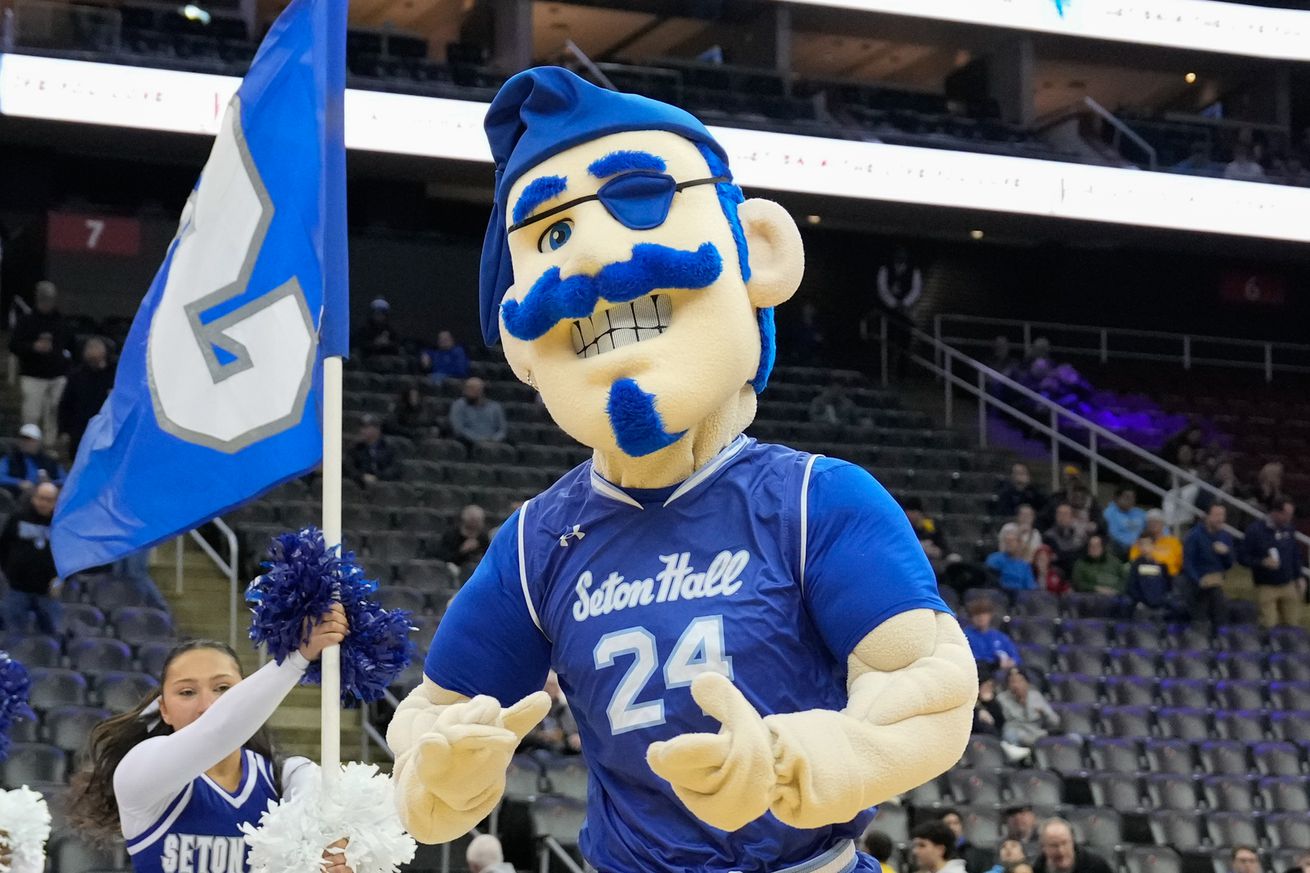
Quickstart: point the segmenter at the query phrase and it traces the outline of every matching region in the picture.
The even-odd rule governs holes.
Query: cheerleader
[[[136,873],[250,873],[240,824],[257,822],[272,800],[295,793],[317,779],[317,766],[304,757],[279,758],[264,724],[300,680],[308,666],[328,646],[341,643],[348,631],[344,610],[338,604],[311,629],[308,640],[280,664],[270,662],[245,679],[234,650],[219,641],[189,641],[171,650],[162,669],[160,686],[134,710],[99,724],[90,737],[86,768],[74,779],[73,822],[90,833],[104,837],[122,834]],[[324,873],[352,873],[339,843],[324,849]]]

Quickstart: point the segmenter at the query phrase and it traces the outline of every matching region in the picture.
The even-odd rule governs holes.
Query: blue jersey
[[[720,724],[703,714],[689,693],[694,676],[713,670],[727,675],[762,715],[846,706],[846,658],[867,634],[891,616],[920,607],[946,611],[927,560],[902,510],[866,471],[853,465],[755,441],[742,436],[677,487],[651,490],[619,489],[584,463],[526,504],[506,522],[476,572],[453,600],[427,655],[426,674],[440,686],[467,695],[490,694],[505,706],[542,687],[548,668],[555,668],[577,723],[590,776],[587,816],[580,843],[583,854],[601,873],[649,873],[653,871],[774,871],[813,859],[858,835],[866,818],[815,830],[794,830],[769,814],[732,833],[714,829],[693,816],[645,762],[648,744],[689,732],[716,732]]]
[[[235,794],[231,794],[204,774],[196,778],[173,800],[157,822],[126,844],[136,873],[247,873],[246,848],[239,826],[246,821],[256,825],[271,801],[278,799],[269,760],[248,749],[243,751],[241,781]]]

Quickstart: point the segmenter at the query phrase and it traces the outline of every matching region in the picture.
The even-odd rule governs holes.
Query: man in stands
[[[1247,845],[1239,845],[1232,848],[1230,873],[1262,873],[1262,868],[1258,852],[1255,848]]]
[[[1039,837],[1036,816],[1030,804],[1019,804],[1006,808],[1005,813],[1005,839],[1016,841],[1021,845],[1024,856],[1028,858],[1034,857],[1039,852]]]
[[[1029,470],[1024,463],[1016,463],[1012,465],[1010,479],[1001,486],[996,495],[995,502],[995,514],[1004,517],[1013,516],[1023,503],[1033,507],[1043,505],[1043,497],[1032,483]]]
[[[1003,541],[1006,535],[1013,532],[1018,539],[1021,547],[1021,556],[1027,561],[1031,562],[1042,544],[1042,536],[1035,527],[1035,511],[1033,506],[1025,503],[1020,505],[1017,509],[1014,518],[1002,526],[998,534],[998,547],[1003,547]]]
[[[896,868],[888,863],[895,852],[894,842],[891,837],[885,832],[878,828],[878,823],[875,819],[866,829],[860,840],[860,848],[879,862],[882,873],[897,873]]]
[[[1215,502],[1210,506],[1202,523],[1194,525],[1188,534],[1184,546],[1183,576],[1186,582],[1185,592],[1193,619],[1200,618],[1202,609],[1213,626],[1221,624],[1225,615],[1225,606],[1223,586],[1226,572],[1232,567],[1235,555],[1235,546],[1232,537],[1224,528],[1226,520],[1226,507],[1221,503]]]
[[[503,849],[498,838],[490,834],[480,834],[471,840],[466,850],[466,863],[470,873],[515,873],[515,868],[510,864],[504,861]]]
[[[1037,587],[1031,564],[1023,556],[1023,547],[1016,532],[1008,531],[1002,535],[1001,549],[989,555],[985,561],[985,566],[996,574],[996,581],[1002,589],[1013,592],[1033,589]]]
[[[946,564],[959,560],[959,556],[952,552],[943,531],[934,519],[925,514],[922,498],[911,496],[902,500],[902,507],[935,572],[940,580]]]
[[[1110,866],[1104,859],[1084,847],[1075,845],[1073,830],[1069,822],[1059,818],[1052,818],[1043,823],[1040,833],[1041,854],[1034,866],[1034,873],[1112,873]]]
[[[110,367],[107,341],[98,335],[87,339],[83,345],[81,365],[70,374],[58,408],[58,424],[60,434],[68,436],[68,458],[74,459],[88,423],[101,409],[113,386],[115,375],[114,369]]]
[[[500,403],[487,397],[485,384],[481,378],[473,377],[465,380],[462,396],[452,403],[449,414],[451,428],[456,438],[471,446],[483,442],[504,442],[507,435],[507,424],[503,409]]]
[[[965,866],[970,873],[981,873],[986,870],[992,865],[995,855],[993,850],[977,846],[968,840],[964,832],[963,820],[960,814],[954,809],[949,808],[942,811],[940,820],[949,827],[956,839],[955,848],[955,855],[963,860]]]
[[[469,376],[469,362],[465,348],[457,342],[450,331],[443,330],[438,333],[435,349],[425,349],[420,356],[420,366],[430,377],[433,382],[439,384],[447,379],[463,379]]]
[[[390,304],[385,298],[379,297],[370,302],[369,317],[365,324],[355,332],[351,345],[363,355],[394,355],[400,351],[400,339],[390,322]]]
[[[1067,578],[1072,576],[1074,562],[1086,547],[1087,539],[1086,529],[1076,523],[1072,505],[1067,502],[1061,502],[1056,507],[1052,526],[1043,533],[1043,541],[1054,550],[1058,565]]]
[[[43,450],[42,430],[36,424],[26,423],[19,429],[17,445],[0,462],[0,486],[15,496],[26,494],[36,485],[43,482],[52,482],[62,487],[66,473],[56,459]]]
[[[52,441],[58,430],[57,413],[69,366],[69,337],[62,315],[57,308],[57,289],[53,282],[43,281],[37,284],[34,309],[17,321],[10,343],[10,351],[18,358],[22,401],[22,422],[38,425]]]
[[[1281,499],[1268,513],[1265,519],[1253,522],[1245,531],[1243,563],[1250,567],[1255,586],[1261,626],[1268,627],[1278,625],[1299,626],[1304,584],[1301,574],[1302,562],[1293,525],[1295,507],[1291,500]]]
[[[9,517],[0,533],[0,567],[9,583],[3,604],[5,626],[10,635],[28,632],[34,614],[38,632],[45,634],[60,633],[61,606],[59,600],[62,582],[57,575],[50,543],[50,525],[60,487],[50,482],[43,482],[33,488],[29,500]]]
[[[469,504],[462,509],[458,522],[444,534],[437,548],[437,557],[460,568],[475,566],[485,553],[491,541],[487,531],[485,512],[481,506]]]
[[[1164,618],[1173,618],[1173,576],[1165,565],[1155,559],[1149,538],[1143,535],[1136,545],[1137,558],[1130,562],[1127,574],[1125,593],[1132,605],[1141,604],[1148,610],[1157,613]]]
[[[955,856],[956,836],[944,822],[939,820],[925,822],[915,827],[911,834],[912,840],[910,850],[913,869],[922,873],[967,873],[965,862]]]
[[[1112,504],[1104,510],[1103,517],[1113,550],[1121,557],[1126,557],[1131,548],[1141,535],[1146,523],[1146,513],[1136,505],[1138,499],[1134,488],[1126,486],[1119,489]]]
[[[548,673],[544,689],[552,701],[551,710],[539,724],[526,734],[520,746],[520,750],[540,749],[559,755],[575,755],[580,753],[581,747],[580,735],[575,721],[558,681],[558,675],[553,670]]]
[[[1139,556],[1141,548],[1139,544],[1145,540],[1149,540],[1151,553],[1154,560],[1167,568],[1171,576],[1177,576],[1183,569],[1183,544],[1177,537],[1167,532],[1165,525],[1165,514],[1160,509],[1150,509],[1145,516],[1145,525],[1138,544],[1134,544],[1129,553],[1129,561],[1134,560]]]
[[[1020,663],[1019,653],[1012,639],[1002,631],[992,627],[996,608],[989,599],[980,597],[968,603],[970,622],[964,629],[965,636],[976,661],[985,663],[992,669],[1000,668],[1005,670]]]
[[[352,446],[347,459],[351,475],[362,487],[368,487],[379,481],[396,480],[399,476],[399,467],[394,451],[383,435],[380,423],[377,417],[370,414],[363,417],[356,442]]]

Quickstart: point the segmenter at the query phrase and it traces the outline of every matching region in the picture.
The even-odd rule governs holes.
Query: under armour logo
[[[561,547],[568,547],[570,538],[575,538],[580,541],[585,537],[585,532],[581,531],[579,524],[574,524],[571,531],[566,532],[560,536],[559,543]]]

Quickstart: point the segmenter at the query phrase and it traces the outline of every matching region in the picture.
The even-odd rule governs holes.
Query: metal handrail
[[[1114,128],[1120,134],[1127,137],[1142,149],[1149,156],[1149,169],[1153,171],[1157,169],[1158,162],[1156,149],[1120,119],[1091,97],[1084,96],[1083,101],[1084,105]]]
[[[979,415],[980,441],[986,441],[986,408],[992,406],[1049,436],[1052,442],[1051,482],[1053,491],[1059,487],[1059,446],[1063,445],[1081,452],[1088,456],[1093,488],[1096,484],[1099,466],[1105,466],[1161,496],[1169,493],[1102,454],[1103,444],[1111,445],[1164,472],[1175,488],[1184,483],[1197,486],[1228,506],[1238,510],[1257,520],[1266,520],[1267,514],[1256,506],[1229,494],[1197,476],[1143,449],[1117,434],[1066,408],[915,327],[913,331],[916,338],[931,345],[943,362],[941,366],[916,354],[911,359],[943,378],[945,385],[945,414],[947,427],[953,424],[953,388],[959,387],[980,398]],[[989,382],[1002,385],[1028,399],[1048,413],[1049,423],[1044,423],[989,394],[987,388]],[[1084,429],[1090,434],[1088,446],[1059,431],[1062,422]],[[951,372],[956,361],[976,373],[976,385]],[[1194,504],[1184,503],[1183,507],[1194,516],[1204,515]],[[1297,532],[1294,537],[1304,546],[1310,546],[1310,536]],[[1240,536],[1242,531],[1232,528]]]
[[[216,566],[229,582],[229,644],[235,648],[238,644],[238,617],[240,608],[239,559],[239,547],[236,533],[220,518],[214,518],[209,523],[214,525],[219,534],[225,539],[228,549],[228,560],[224,559],[219,553],[204,537],[197,528],[190,530],[186,534]],[[181,594],[184,590],[183,556],[184,540],[180,535],[176,541],[175,592]]]

